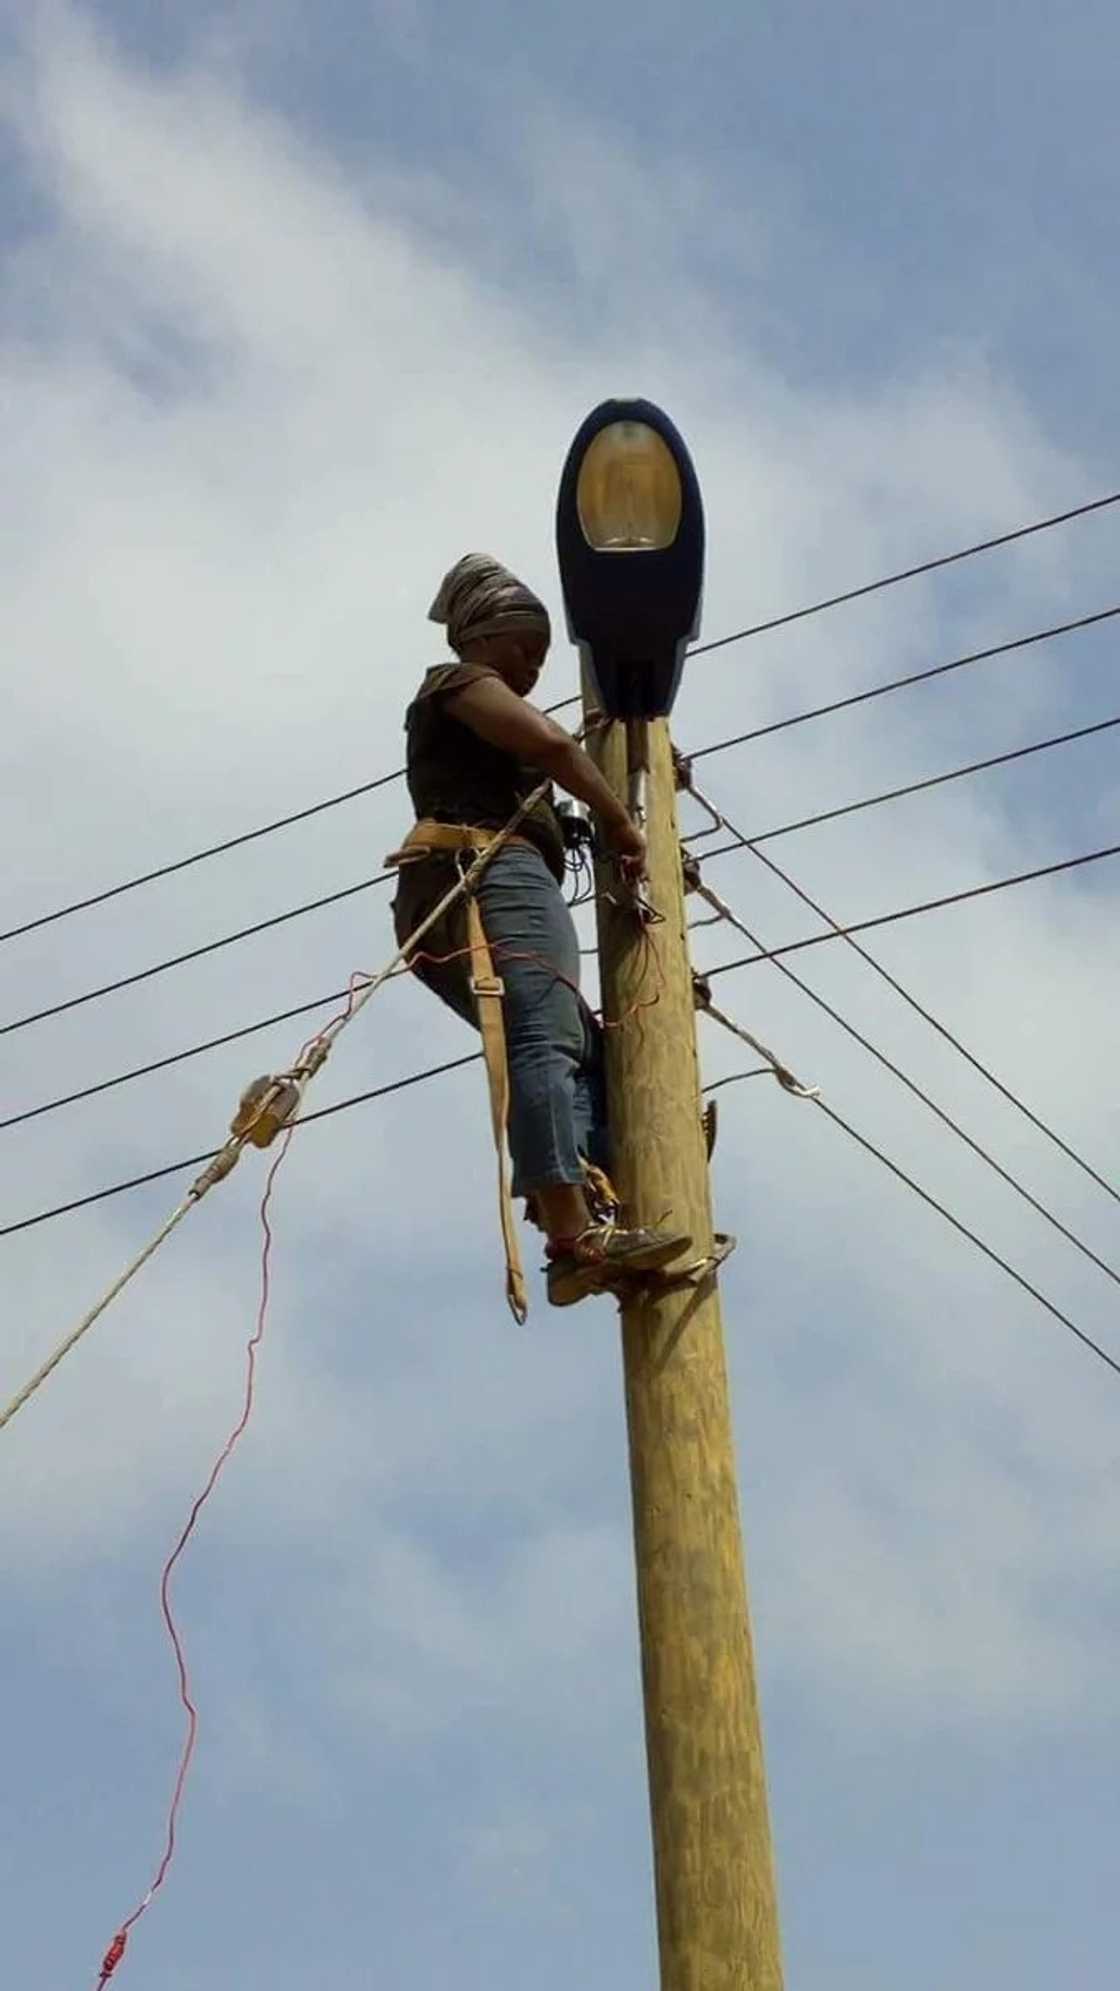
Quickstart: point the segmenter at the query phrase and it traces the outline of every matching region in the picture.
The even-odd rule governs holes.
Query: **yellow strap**
[[[467,911],[472,990],[475,995],[487,1077],[494,1138],[498,1161],[499,1207],[505,1254],[507,1299],[515,1318],[522,1324],[528,1317],[527,1297],[515,1223],[505,1146],[510,1094],[506,1040],[502,1010],[503,982],[497,978],[476,895],[467,893]],[[435,850],[487,849],[497,838],[498,832],[474,825],[441,823],[429,818],[418,821],[399,850],[390,854],[384,862],[392,866]]]
[[[387,856],[384,861],[388,865],[396,865],[406,860],[421,857],[434,850],[456,851],[470,849],[480,850],[488,848],[496,839],[498,832],[478,826],[444,823],[431,819],[421,819],[412,828],[401,847]],[[514,837],[511,841],[524,841]]]
[[[494,964],[476,897],[472,893],[467,900],[468,934],[471,964],[471,985],[476,998],[488,1085],[493,1131],[498,1162],[499,1206],[505,1254],[507,1299],[515,1319],[524,1324],[528,1316],[526,1288],[515,1223],[505,1143],[510,1094],[506,1042],[502,1010],[503,982],[494,973]]]

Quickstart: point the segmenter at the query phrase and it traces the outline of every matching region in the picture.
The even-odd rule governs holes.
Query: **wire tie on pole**
[[[698,857],[682,845],[680,851],[682,867],[683,888],[686,896],[702,889],[702,878],[700,862]]]
[[[709,978],[693,969],[692,978],[694,1004],[696,1009],[705,1013],[750,1046],[755,1052],[766,1060],[779,1085],[793,1096],[804,1100],[815,1101],[821,1098],[821,1088],[805,1086],[775,1054],[743,1026],[737,1024],[713,1003]]]

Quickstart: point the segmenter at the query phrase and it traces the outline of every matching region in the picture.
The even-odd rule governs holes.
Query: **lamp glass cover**
[[[680,476],[673,454],[661,436],[646,424],[621,420],[602,429],[591,443],[580,467],[577,489],[577,509],[582,530],[589,545],[601,552],[661,551],[674,543],[680,528],[683,500]]]

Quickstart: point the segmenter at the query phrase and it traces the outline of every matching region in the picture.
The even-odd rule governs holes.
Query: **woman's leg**
[[[568,1236],[567,1222],[588,1220],[582,1193],[583,1170],[577,1112],[578,1087],[586,1048],[584,1010],[578,990],[579,956],[575,928],[559,887],[536,852],[516,845],[500,853],[484,875],[479,890],[480,907],[496,969],[506,987],[503,1007],[511,1087],[509,1130],[515,1195],[533,1194],[550,1233],[554,1229],[551,1213],[564,1219],[557,1227]]]

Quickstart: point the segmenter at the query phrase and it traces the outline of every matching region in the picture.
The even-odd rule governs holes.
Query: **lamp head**
[[[562,476],[557,509],[558,553],[569,631],[590,668],[601,705],[612,718],[662,717],[672,709],[688,642],[698,633],[703,580],[704,520],[699,485],[687,449],[670,419],[651,402],[607,400],[586,419],[572,444]]]

